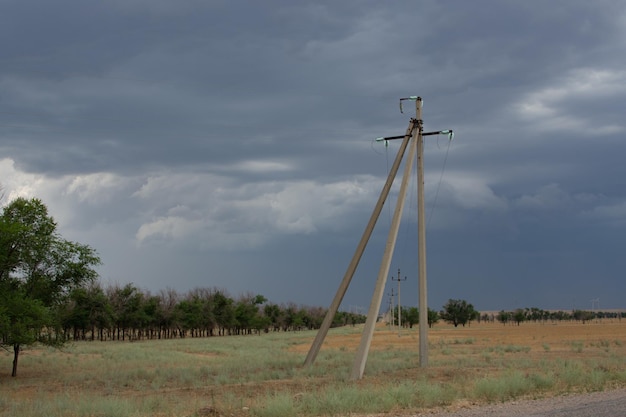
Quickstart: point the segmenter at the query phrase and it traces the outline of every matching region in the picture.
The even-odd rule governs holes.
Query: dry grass
[[[404,329],[399,338],[397,330],[379,326],[374,337],[363,380],[354,382],[348,380],[362,328],[332,329],[315,364],[310,369],[301,366],[316,332],[283,333],[255,336],[136,342],[83,342],[70,345],[61,352],[38,347],[22,353],[17,379],[9,377],[11,354],[0,353],[0,416],[191,416],[238,415],[279,416],[306,415],[341,415],[350,412],[395,412],[459,404],[500,401],[521,397],[541,397],[572,391],[590,391],[626,385],[626,322],[605,320],[586,324],[575,323],[507,325],[484,323],[458,328],[439,324],[429,331],[429,368],[418,368],[418,329]]]

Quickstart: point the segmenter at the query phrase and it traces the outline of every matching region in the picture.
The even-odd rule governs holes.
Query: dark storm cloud
[[[429,223],[429,272],[432,276],[431,295],[435,307],[452,297],[467,298],[480,308],[507,308],[516,303],[564,308],[591,292],[620,307],[615,281],[625,266],[613,248],[620,246],[626,208],[624,156],[626,9],[620,1],[496,2],[287,2],[119,0],[94,4],[76,1],[3,2],[0,20],[0,171],[7,194],[43,196],[68,234],[95,245],[104,257],[103,279],[135,282],[156,290],[175,282],[185,288],[201,285],[222,286],[237,292],[252,289],[276,299],[321,304],[329,302],[375,202],[398,144],[373,143],[377,136],[403,134],[413,111],[409,103],[400,115],[398,98],[416,93],[424,97],[425,130],[455,129],[455,142],[429,136],[426,145],[426,192]],[[388,223],[381,218],[373,243],[345,303],[367,305]],[[393,261],[414,276],[413,240],[404,238]],[[415,208],[409,204],[406,227],[414,227]],[[536,289],[510,294],[521,283]],[[590,289],[585,282],[595,274],[598,284]]]

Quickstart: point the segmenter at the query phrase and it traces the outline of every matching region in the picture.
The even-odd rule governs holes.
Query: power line
[[[450,147],[452,140],[452,134],[449,138],[444,159],[440,176],[433,201],[431,207],[429,211],[429,215],[427,225],[429,225],[432,218],[438,197],[443,177],[445,170],[449,152]]]

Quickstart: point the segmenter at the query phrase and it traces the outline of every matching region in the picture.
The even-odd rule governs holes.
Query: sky
[[[104,286],[131,283],[152,294],[171,287],[182,293],[197,287],[225,289],[230,295],[261,294],[273,302],[327,307],[332,301],[373,210],[400,143],[376,143],[375,137],[403,135],[415,110],[409,102],[400,113],[399,97],[422,96],[424,131],[453,129],[456,136],[426,136],[424,153],[427,236],[428,306],[437,310],[449,299],[465,299],[480,311],[534,307],[549,309],[626,309],[626,3],[620,0],[490,1],[297,1],[113,0],[93,2],[74,0],[0,0],[0,179],[5,203],[17,197],[39,197],[48,207],[64,238],[91,245],[103,259],[98,271]],[[398,178],[340,308],[366,313],[372,297],[399,188]],[[417,192],[414,172],[388,277],[401,275],[401,304],[417,306]],[[381,307],[387,309],[398,283],[389,278]]]

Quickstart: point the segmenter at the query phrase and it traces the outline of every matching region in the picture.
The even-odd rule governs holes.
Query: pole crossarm
[[[422,133],[422,136],[441,135],[448,135],[450,139],[453,139],[454,135],[454,131],[452,129],[448,129],[448,130],[425,132]],[[403,136],[391,136],[389,137],[380,137],[376,138],[377,143],[378,142],[391,140],[402,139],[405,137]]]

